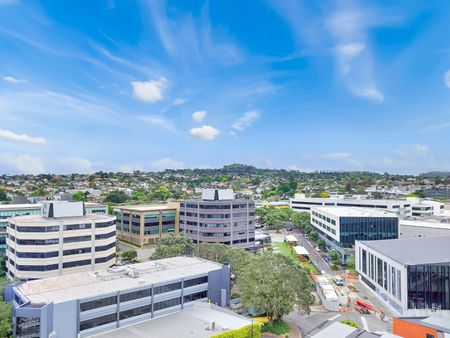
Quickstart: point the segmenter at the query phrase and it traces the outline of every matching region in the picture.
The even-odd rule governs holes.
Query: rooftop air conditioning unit
[[[133,269],[129,271],[128,274],[131,278],[138,278],[139,276],[139,271],[135,269]]]

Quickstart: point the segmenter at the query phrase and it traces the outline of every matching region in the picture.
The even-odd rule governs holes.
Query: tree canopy
[[[154,260],[179,256],[192,254],[194,247],[192,240],[182,235],[175,236],[174,234],[170,234],[169,236],[161,238],[158,242],[155,252],[151,255],[151,260]]]

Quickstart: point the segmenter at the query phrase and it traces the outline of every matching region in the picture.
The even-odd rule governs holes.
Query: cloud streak
[[[232,128],[239,131],[243,131],[245,130],[253,124],[260,116],[261,115],[259,111],[246,111],[243,116],[238,119],[232,126]]]
[[[7,130],[1,130],[0,128],[0,138],[3,138],[11,141],[24,143],[36,145],[43,145],[47,143],[45,139],[42,137],[34,137],[24,134],[17,134],[11,131]]]

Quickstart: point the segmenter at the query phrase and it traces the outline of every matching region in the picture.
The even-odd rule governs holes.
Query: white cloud
[[[242,131],[248,128],[255,121],[260,117],[260,112],[258,111],[248,111],[232,125],[232,128],[237,130]]]
[[[374,102],[379,103],[383,102],[384,101],[384,97],[382,93],[377,89],[374,87],[368,87],[366,88],[359,89],[353,88],[353,90],[354,94],[358,96],[366,98]]]
[[[238,136],[236,132],[232,130],[232,131],[229,132],[229,133],[233,138],[238,139]]]
[[[131,164],[124,164],[119,167],[119,171],[125,173],[131,173],[135,171],[143,171],[143,167],[139,165]]]
[[[355,57],[359,55],[365,49],[365,45],[361,43],[349,43],[347,44],[340,44],[336,46],[336,52],[344,56],[353,57]]]
[[[207,112],[205,111],[197,111],[192,114],[192,119],[197,122],[201,122],[207,116]]]
[[[321,157],[321,158],[329,160],[341,160],[351,158],[352,154],[347,152],[336,152],[334,153],[323,154]]]
[[[447,87],[450,88],[450,69],[446,71],[444,75],[444,82]]]
[[[175,160],[169,157],[165,157],[160,159],[154,160],[150,162],[150,167],[151,169],[161,171],[167,169],[183,169],[187,167],[185,163],[184,162]]]
[[[5,167],[10,169],[2,169],[3,172],[7,172],[7,170],[14,170],[17,172],[24,174],[40,174],[45,172],[43,163],[41,159],[27,154],[0,154],[0,163]]]
[[[174,132],[175,128],[174,124],[163,116],[159,115],[150,115],[148,116],[141,116],[140,119],[145,122],[155,125],[163,127],[168,130],[173,130]]]
[[[161,77],[160,79],[156,80],[152,80],[144,82],[135,81],[130,83],[133,86],[134,96],[140,100],[145,102],[154,103],[163,99],[163,92],[167,85],[168,81],[165,77]]]
[[[32,137],[28,135],[24,134],[16,134],[8,130],[1,130],[0,128],[0,137],[13,141],[26,143],[38,145],[46,144],[46,140],[44,138],[40,137]]]
[[[6,76],[2,78],[4,79],[3,80],[11,84],[16,84],[25,83],[26,81],[27,80],[19,79],[15,78],[11,76]]]
[[[84,173],[91,172],[93,167],[91,162],[88,160],[84,158],[75,156],[68,156],[64,157],[60,157],[57,159],[57,163],[61,165],[63,167],[62,170],[63,172],[76,173]]]
[[[207,140],[207,141],[215,139],[220,133],[221,132],[217,129],[213,127],[208,125],[204,125],[204,126],[198,128],[194,128],[190,129],[189,133],[192,138],[195,138],[203,140]]]
[[[173,106],[178,106],[183,104],[188,100],[181,98],[177,98],[173,100],[172,103]]]

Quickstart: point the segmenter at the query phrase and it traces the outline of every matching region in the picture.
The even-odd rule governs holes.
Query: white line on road
[[[366,318],[362,316],[361,315],[361,319],[364,329],[364,330],[369,331],[369,330]]]
[[[337,314],[339,315],[336,315],[328,319],[328,321],[332,321],[336,319],[341,316],[341,314]]]

